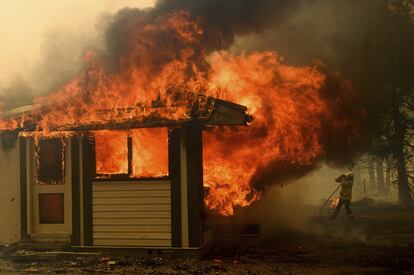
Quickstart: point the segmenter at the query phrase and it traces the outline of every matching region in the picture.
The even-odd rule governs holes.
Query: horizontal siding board
[[[171,218],[171,213],[167,211],[161,212],[123,212],[109,211],[107,212],[95,212],[94,214],[94,218]]]
[[[167,225],[116,225],[106,226],[95,225],[93,229],[95,233],[102,232],[134,232],[138,233],[147,232],[170,233],[171,233],[171,226]]]
[[[99,239],[144,239],[151,240],[155,239],[160,240],[167,240],[171,239],[171,233],[146,232],[94,232],[93,234],[94,238]]]
[[[107,225],[162,225],[171,226],[171,219],[169,218],[122,218],[124,219],[116,218],[97,218],[99,219],[94,219],[93,222],[94,226]]]
[[[99,246],[134,246],[153,247],[171,247],[171,240],[152,240],[126,239],[94,239],[94,245]]]
[[[137,188],[133,186],[117,186],[115,189],[112,184],[107,186],[99,186],[101,187],[94,186],[93,191],[94,192],[99,192],[118,191],[169,191],[171,190],[170,186],[155,186],[155,185],[144,187]]]
[[[170,181],[153,181],[137,182],[133,181],[131,182],[97,182],[93,183],[92,205],[93,207],[93,235],[94,245],[121,246],[171,246],[171,186]]]
[[[144,212],[148,211],[155,212],[170,212],[171,208],[171,204],[158,204],[150,205],[140,204],[134,205],[136,204],[132,204],[128,205],[95,205],[93,206],[94,212],[94,214],[98,212],[119,212],[123,211],[128,212]]]
[[[140,190],[120,191],[108,190],[106,191],[98,191],[94,192],[94,198],[170,198],[172,193],[168,190],[156,190],[158,191],[150,190]]]
[[[147,191],[154,190],[154,191],[161,190],[171,190],[171,185],[169,181],[157,181],[151,182],[153,181],[149,182],[97,182],[93,182],[93,192],[102,191],[111,191],[134,190],[149,190]]]
[[[93,205],[134,205],[139,204],[141,205],[146,204],[150,205],[163,204],[171,204],[171,199],[169,198],[94,198],[93,201]]]

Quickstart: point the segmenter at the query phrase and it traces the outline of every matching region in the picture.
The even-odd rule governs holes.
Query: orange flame
[[[238,56],[234,56],[225,52],[213,54],[210,59],[213,70],[210,83],[210,93],[216,93],[222,98],[248,106],[254,117],[253,123],[247,128],[241,127],[237,129],[214,129],[204,134],[204,167],[205,183],[210,189],[206,199],[206,205],[224,215],[233,215],[235,206],[247,206],[261,197],[251,186],[251,179],[259,169],[271,161],[280,161],[305,165],[311,164],[319,158],[323,153],[321,142],[322,125],[321,118],[325,116],[327,109],[318,92],[324,82],[324,76],[315,69],[311,67],[298,68],[282,65],[276,55],[270,52]]]
[[[99,131],[95,132],[96,170],[96,174],[100,175],[121,174],[128,174],[128,150],[127,141],[128,133],[124,131],[110,131],[106,130],[104,131]]]
[[[168,133],[166,128],[151,128],[149,129],[137,129],[129,131],[122,131],[104,130],[95,132],[95,142],[96,174],[100,177],[105,177],[109,175],[129,175],[129,164],[128,150],[132,150],[132,156],[131,165],[132,170],[130,176],[135,178],[160,177],[168,175]],[[132,140],[131,148],[129,148],[128,141],[129,136]]]
[[[132,131],[132,148],[133,158],[132,177],[160,177],[168,175],[168,133],[166,128],[151,128],[149,129],[140,129]]]
[[[193,20],[186,11],[178,11],[166,16],[161,16],[151,20],[137,18],[136,27],[126,44],[128,50],[122,54],[111,69],[107,69],[103,58],[92,52],[85,54],[85,70],[56,93],[35,99],[35,108],[32,114],[13,120],[0,121],[0,130],[15,129],[32,123],[45,135],[74,126],[130,121],[138,121],[151,116],[161,119],[179,120],[188,118],[188,111],[184,106],[191,105],[198,93],[231,101],[247,106],[254,119],[249,127],[211,128],[204,132],[204,184],[209,189],[204,202],[209,208],[223,215],[232,215],[236,206],[246,207],[260,198],[262,194],[252,186],[254,176],[272,163],[282,163],[300,165],[309,165],[320,159],[324,152],[322,144],[323,121],[331,121],[329,110],[319,92],[325,81],[325,76],[313,67],[295,67],[284,65],[275,53],[267,52],[236,55],[223,51],[208,54],[204,47],[206,35],[199,20]],[[128,134],[133,138],[133,176],[162,176],[168,172],[168,155],[163,154],[167,145],[166,130],[138,130],[127,133],[96,131],[97,173],[123,173],[128,170],[127,152],[119,148],[126,148]],[[151,163],[151,171],[144,167],[143,162]],[[159,36],[164,38],[160,44]]]
[[[339,196],[338,198],[334,198],[330,199],[330,208],[336,208],[338,206],[340,198],[339,200]]]

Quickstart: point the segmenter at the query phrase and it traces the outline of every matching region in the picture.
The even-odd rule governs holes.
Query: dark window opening
[[[37,152],[38,168],[37,179],[40,184],[63,184],[64,171],[64,167],[63,163],[64,159],[64,148],[63,143],[61,139],[42,139],[38,141]]]

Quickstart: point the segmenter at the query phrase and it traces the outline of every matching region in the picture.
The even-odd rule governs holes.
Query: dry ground
[[[0,260],[0,274],[154,274],[299,274],[303,273],[312,274],[414,274],[414,208],[403,208],[395,206],[384,205],[372,207],[354,207],[354,212],[358,218],[352,221],[347,221],[342,215],[337,221],[332,221],[326,218],[311,218],[309,222],[309,232],[289,231],[279,232],[271,237],[259,241],[258,245],[246,246],[241,246],[239,241],[235,243],[220,241],[203,260],[162,257],[152,257],[142,258],[93,256],[95,257],[74,256],[44,261],[35,258],[28,261],[17,262],[6,256]],[[314,214],[317,209],[311,209]]]

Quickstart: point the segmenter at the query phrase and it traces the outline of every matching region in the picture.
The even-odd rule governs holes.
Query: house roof
[[[59,125],[51,126],[49,130],[54,131],[82,131],[93,130],[116,129],[146,128],[155,127],[172,127],[191,122],[197,122],[204,126],[215,125],[215,126],[228,125],[246,125],[252,120],[251,116],[247,114],[247,107],[220,99],[199,95],[208,106],[201,107],[196,103],[191,106],[175,106],[171,107],[159,106],[154,105],[142,115],[138,107],[122,109],[102,110],[101,113],[108,115],[111,119],[110,120],[96,121],[91,120],[79,123],[60,123]],[[5,112],[0,115],[0,132],[2,129],[1,122],[5,125],[17,125],[10,129],[4,129],[2,130],[24,131],[42,130],[36,125],[40,118],[48,112],[45,106],[40,107],[38,106],[30,105],[24,106]],[[185,115],[177,116],[172,115],[178,110],[183,111],[184,108]],[[139,116],[135,115],[139,112]]]
[[[0,113],[0,119],[3,120],[12,118],[16,118],[20,116],[25,113],[29,113],[33,110],[34,106],[32,105],[24,105],[26,106],[22,106]]]

